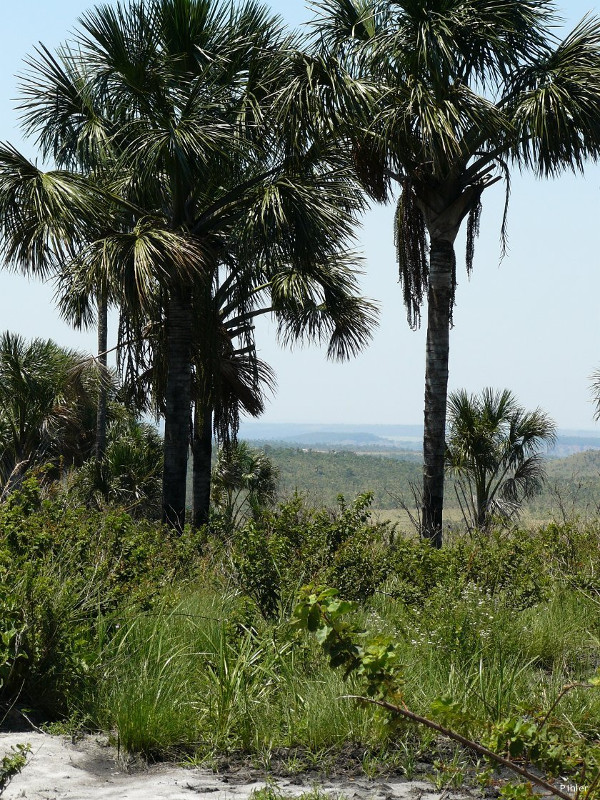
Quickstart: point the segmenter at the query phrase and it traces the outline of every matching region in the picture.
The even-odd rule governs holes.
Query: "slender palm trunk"
[[[442,518],[444,491],[444,463],[449,351],[449,340],[455,259],[453,244],[444,239],[432,239],[430,249],[430,266],[428,290],[428,319],[426,353],[424,431],[423,501],[422,516],[423,532],[434,547],[442,547]]]
[[[209,523],[211,481],[212,437],[212,410],[208,403],[203,404],[200,400],[196,400],[194,416],[193,459],[193,526],[197,528]]]
[[[190,440],[191,384],[191,347],[192,313],[191,299],[184,297],[184,291],[180,293],[174,292],[168,303],[167,318],[167,347],[168,367],[165,402],[165,420],[162,521],[180,533],[185,523],[187,469]]]
[[[96,435],[95,454],[97,460],[103,460],[106,449],[107,427],[107,402],[108,396],[106,379],[107,363],[108,319],[108,305],[106,294],[101,292],[98,298],[98,323],[97,332],[98,360],[100,375],[97,406]]]
[[[476,480],[476,524],[479,529],[482,530],[486,527],[488,504],[488,494],[486,484],[485,474]]]

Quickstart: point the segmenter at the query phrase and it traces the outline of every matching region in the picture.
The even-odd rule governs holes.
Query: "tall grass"
[[[236,596],[222,597],[201,590],[188,595],[175,606],[158,608],[151,615],[139,614],[127,621],[103,653],[103,668],[95,701],[95,719],[101,727],[117,730],[122,747],[151,757],[179,750],[193,750],[205,754],[238,750],[259,753],[278,747],[303,746],[316,751],[349,741],[372,740],[374,712],[338,699],[349,687],[321,661],[318,649],[299,647],[292,641],[277,638],[282,626],[264,624],[261,630],[252,629],[234,621],[240,610]]]
[[[330,668],[317,643],[291,634],[288,618],[296,579],[307,570],[301,547],[302,525],[300,520],[280,565],[276,548],[269,552],[266,567],[256,560],[249,560],[253,581],[265,577],[260,569],[273,566],[289,573],[281,584],[279,615],[265,620],[256,600],[231,562],[205,551],[199,580],[159,591],[152,603],[119,609],[120,617],[97,615],[97,656],[82,716],[116,732],[123,747],[155,758],[184,752],[200,757],[226,753],[250,753],[266,764],[270,754],[282,748],[302,749],[308,758],[355,743],[367,753],[402,752],[405,764],[415,760],[415,748],[432,742],[406,725],[393,728],[380,711],[345,698],[359,688]],[[540,717],[554,702],[564,684],[587,679],[600,667],[600,590],[597,577],[598,528],[551,527],[529,534],[518,532],[473,540],[458,539],[441,553],[406,539],[386,541],[346,531],[343,549],[346,581],[364,571],[370,547],[381,564],[384,555],[389,563],[357,614],[365,631],[391,635],[400,649],[404,677],[403,698],[410,709],[427,716],[438,699],[450,700],[463,714],[475,736],[484,734],[491,724],[517,716]],[[576,689],[563,698],[553,714],[588,738],[600,738],[600,693]],[[311,547],[315,547],[319,531],[313,525]]]
[[[125,622],[103,654],[103,670],[96,699],[96,719],[102,727],[116,729],[123,747],[152,757],[184,750],[202,755],[242,751],[264,756],[274,749],[300,747],[315,754],[351,742],[382,750],[389,746],[390,732],[383,715],[345,698],[357,690],[329,668],[313,643],[294,641],[284,621],[249,626],[240,619],[246,614],[240,596],[203,589],[190,592],[176,604],[159,607],[151,615],[139,614]],[[427,714],[435,698],[450,698],[482,725],[536,708],[549,707],[564,682],[585,677],[600,660],[597,632],[598,624],[574,592],[565,589],[545,603],[516,613],[499,600],[482,602],[482,594],[470,587],[451,603],[442,603],[442,595],[419,610],[380,594],[364,617],[365,625],[396,632],[402,651],[405,677],[404,696],[408,707]],[[600,718],[600,699],[594,693],[573,692],[562,702],[560,712],[575,728],[592,733]]]

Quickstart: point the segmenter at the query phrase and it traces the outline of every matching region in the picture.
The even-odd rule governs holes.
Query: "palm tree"
[[[0,480],[4,495],[17,485],[26,470],[44,464],[52,464],[57,467],[79,465],[92,453],[94,444],[95,410],[99,376],[90,361],[80,354],[60,347],[50,340],[35,339],[28,343],[20,336],[5,331],[0,338]]]
[[[532,169],[539,177],[554,176],[565,170],[583,171],[586,158],[596,160],[600,152],[600,21],[589,16],[561,41],[555,33],[557,18],[555,4],[546,0],[517,0],[509,3],[487,0],[321,0],[315,29],[318,45],[328,55],[315,57],[311,85],[317,84],[316,67],[322,71],[321,92],[331,86],[334,74],[342,101],[335,117],[339,133],[352,149],[358,175],[373,198],[387,201],[394,185],[399,192],[395,223],[395,236],[409,324],[419,326],[422,305],[427,304],[427,331],[424,432],[423,528],[433,545],[441,546],[449,341],[456,284],[455,240],[466,219],[466,268],[470,273],[484,190],[504,178],[508,189],[509,166]],[[346,79],[326,61],[336,55],[346,70]]]
[[[250,448],[246,442],[236,442],[233,446],[220,448],[213,472],[213,498],[215,505],[224,515],[232,529],[236,527],[244,514],[249,512],[254,516],[258,515],[261,508],[273,503],[276,498],[279,474],[271,460],[264,452]]]
[[[111,419],[107,427],[106,445],[103,459],[91,458],[71,474],[70,493],[88,505],[101,508],[108,503],[122,507],[131,515],[148,518],[160,518],[162,459],[162,439],[154,426],[141,422],[123,408],[112,405],[111,410]]]
[[[462,509],[473,528],[485,529],[495,517],[507,520],[518,512],[523,502],[541,491],[546,469],[539,450],[555,441],[556,429],[554,422],[540,408],[528,413],[509,390],[497,391],[487,387],[480,395],[469,395],[463,390],[449,394],[448,402],[449,434],[446,455],[447,468],[458,477],[459,497],[467,506]]]
[[[43,154],[63,165],[104,160],[101,176],[35,169],[10,147],[0,150],[0,213],[6,258],[24,268],[45,269],[64,261],[91,290],[105,269],[122,311],[121,342],[128,373],[147,374],[147,354],[153,354],[152,375],[155,409],[165,414],[163,520],[181,530],[185,519],[185,492],[194,368],[206,387],[215,383],[207,361],[194,359],[220,336],[211,330],[213,293],[222,272],[232,289],[239,316],[257,312],[255,301],[262,291],[275,297],[264,308],[279,314],[285,337],[301,329],[319,338],[329,329],[333,353],[349,353],[365,343],[373,308],[347,289],[355,283],[344,262],[362,201],[337,144],[298,136],[272,110],[272,98],[287,79],[294,42],[283,35],[278,20],[251,0],[238,8],[213,0],[133,0],[127,5],[103,6],[84,15],[73,47],[61,49],[55,58],[43,49],[30,61],[22,107],[26,131],[36,135]],[[319,283],[323,301],[316,308],[304,284]],[[295,297],[293,311],[280,309],[280,303]],[[208,414],[201,412],[203,432],[209,429]],[[242,280],[236,261],[242,253]],[[280,273],[291,278],[274,284]]]
[[[222,445],[228,448],[238,429],[240,409],[247,415],[258,416],[263,411],[266,391],[273,391],[275,378],[270,368],[257,357],[254,323],[257,317],[269,313],[277,320],[281,342],[290,345],[302,340],[327,342],[327,354],[330,359],[343,360],[357,353],[368,339],[374,309],[357,295],[358,287],[349,262],[357,260],[354,254],[329,254],[326,264],[314,263],[309,272],[292,265],[280,267],[274,274],[266,265],[262,282],[256,280],[256,264],[247,265],[239,254],[229,275],[212,293],[210,313],[215,320],[211,328],[215,335],[207,341],[206,333],[197,337],[199,351],[194,358],[196,369],[193,496],[194,522],[197,526],[208,522],[210,497],[210,460],[213,428]],[[240,294],[246,299],[241,302],[238,282],[246,280],[249,267],[253,286],[246,286]],[[310,236],[313,242],[318,242],[319,238],[316,232]]]

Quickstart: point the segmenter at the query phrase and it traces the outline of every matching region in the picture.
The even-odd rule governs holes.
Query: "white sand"
[[[21,798],[28,800],[186,800],[204,795],[210,796],[210,800],[247,800],[253,791],[265,785],[264,781],[240,782],[233,776],[217,775],[207,770],[160,764],[129,771],[126,765],[118,763],[116,751],[104,743],[101,737],[88,736],[73,744],[68,738],[32,732],[30,733],[0,733],[0,757],[9,752],[12,745],[29,743],[32,749],[23,771],[14,777],[2,794],[2,800]],[[441,795],[431,784],[419,781],[337,778],[319,780],[316,785],[323,791],[335,797],[342,795],[349,800],[442,800]],[[297,776],[293,779],[278,779],[277,784],[285,795],[296,796],[315,787],[314,777]],[[469,797],[469,791],[443,793],[443,800],[462,800]]]

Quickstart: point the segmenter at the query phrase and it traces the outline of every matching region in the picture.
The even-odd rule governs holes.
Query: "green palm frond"
[[[368,0],[322,0],[311,4],[316,12],[316,20],[312,23],[314,38],[328,51],[338,54],[348,55],[358,49],[352,44],[371,42],[378,32],[380,12],[377,4]]]
[[[70,263],[70,269],[77,274],[91,293],[98,284],[98,276],[111,275],[112,294],[131,312],[140,312],[151,316],[157,304],[161,287],[168,289],[180,284],[189,284],[203,277],[206,254],[201,242],[185,234],[160,227],[152,220],[141,220],[132,230],[113,234],[92,242]]]
[[[44,157],[51,157],[60,166],[76,170],[82,162],[97,165],[110,158],[113,150],[112,138],[115,134],[115,129],[104,116],[88,77],[86,66],[77,52],[65,46],[55,56],[41,44],[34,55],[26,60],[27,69],[20,77],[20,102],[18,108],[21,113],[22,126],[26,134],[33,136]]]
[[[600,154],[600,18],[587,17],[558,46],[543,59],[519,73],[510,89],[507,111],[512,117],[516,131],[516,146],[509,151],[517,162],[533,169],[540,175],[555,175],[566,169],[582,171],[586,159],[597,159]]]
[[[58,465],[63,458],[66,464],[79,463],[90,454],[94,441],[95,403],[100,377],[89,359],[75,352],[61,348],[50,340],[33,339],[30,343],[20,336],[6,332],[0,338],[0,481],[17,480],[20,474],[15,474],[15,467],[21,463],[24,468],[48,462]]]
[[[2,249],[5,260],[24,270],[46,274],[54,268],[59,260],[71,257],[74,251],[87,239],[106,210],[106,204],[101,202],[97,193],[87,180],[80,175],[66,171],[42,171],[10,145],[0,145],[0,229],[2,237]]]
[[[292,346],[297,342],[327,343],[327,357],[337,360],[345,360],[361,352],[371,339],[377,318],[377,308],[374,303],[356,295],[353,290],[355,278],[345,270],[338,269],[329,261],[319,276],[303,273],[292,269],[284,270],[274,276],[272,283],[272,298],[280,339],[285,346]],[[352,253],[339,255],[339,266],[356,257]]]
[[[470,395],[464,390],[451,393],[448,398],[448,413],[449,431],[446,456],[447,467],[461,480],[465,480],[464,492],[473,494],[472,507],[474,527],[485,525],[493,513],[507,518],[517,513],[524,500],[533,496],[541,489],[545,474],[545,465],[539,451],[555,442],[556,426],[547,414],[539,409],[529,412],[522,408],[510,390],[497,391],[487,387],[478,395]]]
[[[246,442],[238,442],[219,450],[212,476],[212,497],[218,509],[228,517],[231,523],[235,525],[248,513],[259,514],[261,507],[275,502],[278,485],[279,473],[277,468],[266,454],[259,450],[252,450]]]

